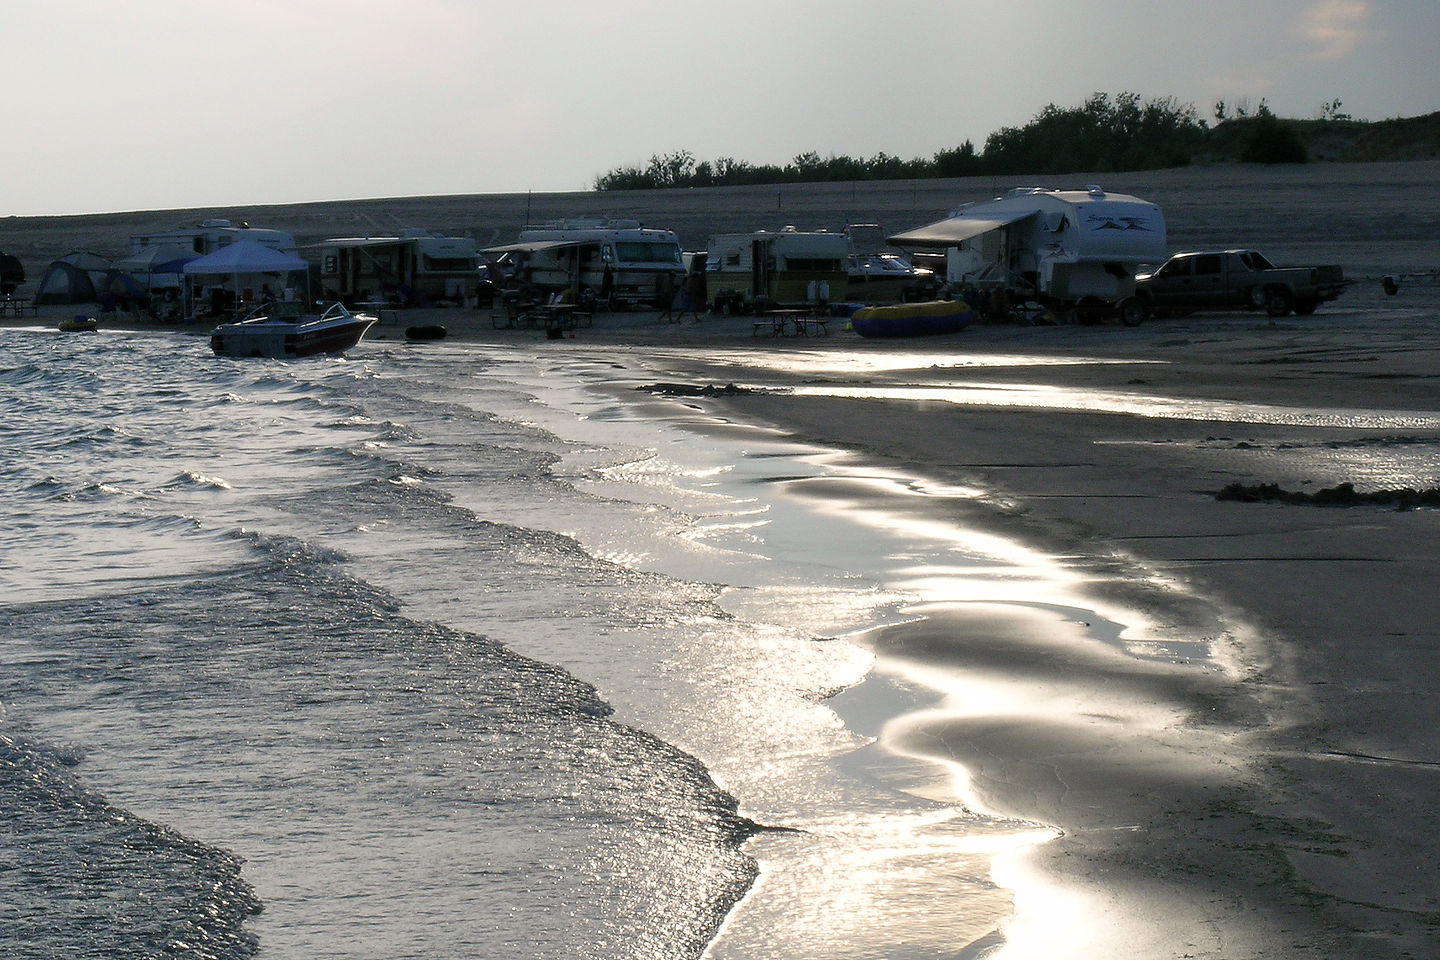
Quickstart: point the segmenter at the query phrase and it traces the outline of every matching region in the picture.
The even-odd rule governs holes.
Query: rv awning
[[[392,246],[404,242],[403,238],[395,237],[355,237],[351,238],[331,238],[319,242],[304,245],[298,249],[315,250],[323,248],[342,248],[351,249],[382,246]]]
[[[954,247],[964,241],[1037,215],[1038,211],[1032,208],[1027,210],[988,213],[982,216],[955,216],[890,237],[888,241],[893,245],[907,247]]]
[[[598,245],[599,240],[554,240],[521,242],[487,248],[481,251],[482,254],[498,254],[510,252],[534,252],[564,248]]]

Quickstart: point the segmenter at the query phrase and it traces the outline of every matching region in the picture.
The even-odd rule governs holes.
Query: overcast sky
[[[1314,117],[1335,98],[1356,118],[1375,120],[1440,111],[1440,3],[1435,0],[719,0],[512,0],[0,0],[6,136],[0,155],[0,215],[64,214],[381,197],[590,189],[597,175],[674,151],[782,165],[801,153],[924,157],[1029,121],[1046,105],[1078,106],[1094,91],[1192,102],[1208,121],[1215,101],[1267,103],[1281,116]]]

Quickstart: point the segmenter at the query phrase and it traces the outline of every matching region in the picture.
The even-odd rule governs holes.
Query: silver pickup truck
[[[1175,255],[1153,273],[1136,275],[1136,295],[1143,300],[1153,315],[1177,314],[1208,310],[1263,309],[1273,318],[1293,312],[1309,316],[1322,302],[1336,299],[1347,285],[1341,266],[1295,267],[1276,267],[1259,252],[1251,250],[1188,252]]]

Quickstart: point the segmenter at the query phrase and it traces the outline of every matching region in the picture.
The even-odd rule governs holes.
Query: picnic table
[[[521,328],[526,327],[550,330],[571,329],[580,325],[588,325],[592,319],[592,312],[584,305],[566,302],[559,303],[529,302],[516,298],[506,297],[503,302],[503,312],[492,314],[495,327]]]
[[[792,329],[795,335],[808,335],[812,330],[821,333],[829,332],[826,326],[828,318],[812,314],[809,308],[781,308],[767,311],[753,322],[753,336],[765,334],[778,337],[786,334],[787,325]]]
[[[0,302],[0,316],[12,315],[18,318],[24,315],[25,308],[30,304],[30,297],[18,297],[6,295]],[[32,312],[38,314],[38,308],[31,306]]]

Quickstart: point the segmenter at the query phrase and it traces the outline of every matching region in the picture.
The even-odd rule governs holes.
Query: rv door
[[[769,246],[768,240],[752,240],[752,268],[751,289],[752,297],[766,296],[769,292],[770,275],[768,250]]]

